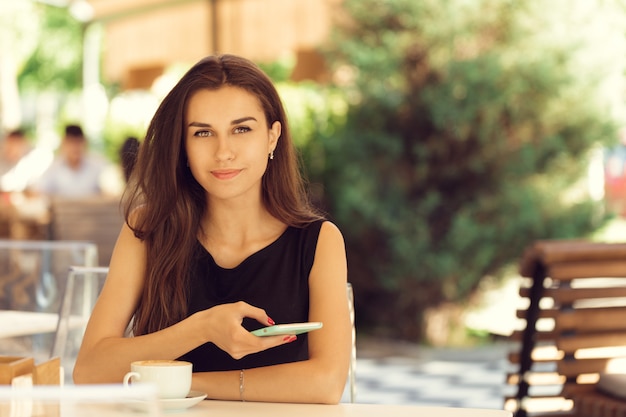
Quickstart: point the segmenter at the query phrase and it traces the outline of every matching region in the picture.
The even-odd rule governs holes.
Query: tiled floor
[[[356,372],[357,388],[356,403],[404,404],[495,409],[503,409],[504,384],[507,367],[506,355],[509,349],[506,345],[500,344],[468,349],[435,349],[377,342],[358,347]],[[342,401],[349,401],[349,394],[347,390]]]

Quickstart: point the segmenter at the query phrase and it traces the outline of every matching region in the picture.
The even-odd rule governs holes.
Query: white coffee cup
[[[157,394],[159,398],[168,399],[176,399],[185,398],[190,393],[192,378],[192,364],[189,362],[173,360],[144,360],[142,361],[136,361],[131,363],[131,371],[126,374],[123,379],[124,386],[128,386],[130,382],[155,384],[157,388]]]

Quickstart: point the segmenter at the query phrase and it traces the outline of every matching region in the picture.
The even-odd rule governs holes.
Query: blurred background
[[[193,0],[0,0],[0,123],[3,132],[23,127],[33,148],[55,153],[65,124],[81,124],[93,150],[119,165],[119,149],[127,137],[143,138],[145,128],[162,97],[194,62],[211,53],[235,53],[254,60],[275,80],[285,103],[313,198],[344,232],[349,260],[349,278],[355,290],[358,335],[400,340],[434,346],[477,345],[508,335],[515,329],[517,262],[526,247],[538,239],[573,238],[624,241],[626,206],[626,125],[624,106],[626,55],[626,0]],[[120,193],[124,183],[117,178],[109,185],[112,194]]]

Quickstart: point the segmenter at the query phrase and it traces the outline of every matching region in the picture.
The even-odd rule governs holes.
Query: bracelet
[[[244,372],[243,368],[240,372],[239,381],[239,388],[240,398],[241,402],[245,402],[244,395],[244,388],[245,390],[244,381]]]

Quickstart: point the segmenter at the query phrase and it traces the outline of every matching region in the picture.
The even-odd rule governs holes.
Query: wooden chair
[[[19,378],[28,379],[28,383],[34,385],[59,385],[62,383],[61,372],[61,365],[60,358],[55,357],[37,365],[32,357],[22,357],[0,356],[0,385],[11,385],[15,382],[15,378]]]
[[[575,409],[577,417],[622,417],[626,416],[626,401],[595,391],[591,391],[586,393],[578,395],[574,400],[576,405]]]
[[[610,358],[626,356],[626,244],[567,240],[538,241],[526,250],[520,262],[520,275],[526,278],[520,289],[520,295],[528,301],[528,307],[518,310],[518,317],[526,321],[525,329],[515,332],[512,337],[518,350],[511,352],[509,360],[515,370],[507,376],[507,383],[515,389],[515,394],[505,397],[505,407],[514,412],[516,417],[557,415],[561,416],[590,415],[577,413],[589,408],[589,399],[599,397],[595,385]]]
[[[54,198],[50,203],[50,214],[51,218],[49,235],[51,240],[62,240],[89,241],[97,244],[99,257],[98,265],[108,265],[115,244],[119,233],[124,222],[120,206],[119,198],[109,197],[94,197],[81,199]]]

